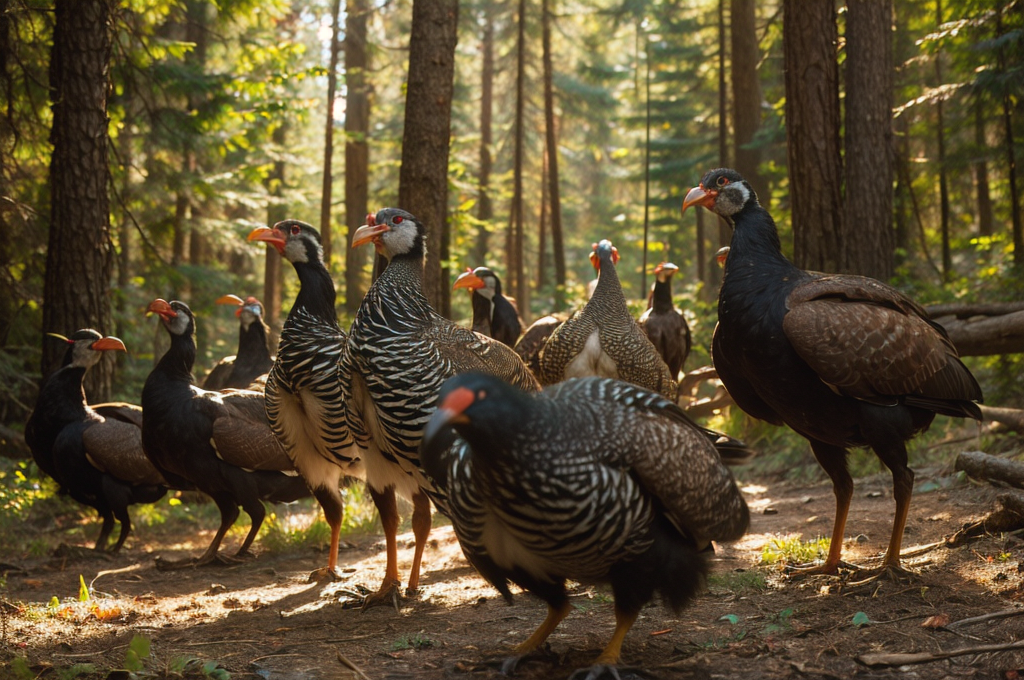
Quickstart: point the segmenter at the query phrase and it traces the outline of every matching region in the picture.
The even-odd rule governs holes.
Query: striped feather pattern
[[[492,562],[509,576],[520,569],[545,582],[568,578],[588,582],[605,580],[612,566],[648,551],[654,539],[651,528],[660,512],[699,547],[711,540],[733,540],[744,534],[749,518],[747,507],[711,440],[671,402],[655,394],[617,380],[588,378],[565,382],[482,418],[468,411],[470,425],[455,427],[462,436],[443,454],[453,526],[468,558],[475,566]],[[470,385],[474,391],[489,390],[489,399],[497,389]]]

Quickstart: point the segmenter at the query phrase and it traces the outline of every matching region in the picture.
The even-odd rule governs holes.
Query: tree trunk
[[[945,147],[944,114],[943,100],[941,96],[936,98],[936,126],[938,171],[939,175],[941,241],[942,251],[942,273],[944,281],[949,281],[953,275],[949,226],[950,212]],[[940,50],[935,53],[934,65],[936,82],[935,87],[943,86],[942,55]],[[936,27],[941,26],[943,22],[942,0],[936,0],[935,4],[936,18]]]
[[[8,179],[10,171],[8,154],[12,146],[14,131],[11,117],[13,113],[14,104],[13,80],[9,68],[11,52],[11,24],[9,12],[10,0],[0,0],[0,80],[2,80],[2,93],[3,109],[0,113],[0,146],[5,151],[0,154],[0,197],[12,196]],[[13,228],[8,218],[9,209],[7,206],[0,206],[0,269],[7,272],[12,261]],[[6,346],[13,321],[15,304],[12,296],[0,296],[0,347]],[[5,438],[0,433],[0,444]]]
[[[734,151],[734,167],[751,185],[763,205],[768,206],[770,201],[767,183],[760,173],[761,151],[750,146],[760,127],[762,94],[758,76],[759,50],[756,22],[756,9],[755,0],[731,0],[730,38],[732,57],[731,80],[733,97]]]
[[[410,50],[399,193],[399,206],[417,216],[427,228],[427,260],[424,281],[424,293],[437,312],[450,317],[450,288],[447,268],[442,269],[443,241],[447,219],[447,180],[451,110],[454,79],[454,56],[457,37],[458,0],[414,0],[410,44]]]
[[[960,356],[985,356],[1018,353],[1024,352],[1024,310],[997,316],[982,316],[960,319],[953,317],[940,317],[935,319],[946,331]]]
[[[718,0],[718,111],[719,115],[718,128],[718,167],[729,167],[728,140],[728,93],[726,83],[727,42],[726,33],[725,10],[726,0]],[[718,227],[718,240],[719,248],[727,246],[731,243],[731,230],[725,220],[719,217],[716,220]],[[709,269],[709,277],[710,287],[717,292],[722,282],[722,270],[716,266]]]
[[[892,52],[892,0],[848,0],[846,24],[845,172],[846,186],[843,244],[843,271],[888,281],[893,275],[893,189],[892,108],[893,69]]]
[[[266,250],[264,296],[265,320],[270,329],[268,344],[272,353],[276,352],[282,326],[283,266],[283,259],[276,249],[268,244]],[[272,141],[275,148],[276,159],[266,181],[267,190],[270,197],[267,210],[267,224],[272,225],[287,218],[287,211],[283,201],[285,181],[285,164],[283,157],[287,134],[287,122],[282,122],[272,131]]]
[[[1013,117],[1014,103],[1011,93],[1011,87],[1004,88],[1002,99],[1002,109],[1004,126],[1006,154],[1010,195],[1010,206],[1012,226],[1012,237],[1014,248],[1014,266],[1019,270],[1024,269],[1024,227],[1021,220],[1020,205],[1017,183],[1017,176],[1014,146],[1016,142],[1013,130]],[[997,54],[997,64],[1000,75],[1005,77],[1007,66],[1005,47],[999,47]],[[1002,38],[1002,9],[1000,9],[997,18],[997,36]]]
[[[836,272],[840,266],[842,223],[841,181],[842,177],[839,132],[838,70],[836,56],[838,38],[834,5],[830,0],[783,0],[783,42],[785,73],[785,115],[795,262],[800,268]]]
[[[514,131],[513,192],[509,228],[509,277],[511,281],[513,294],[522,306],[524,291],[526,286],[524,269],[523,254],[522,216],[523,210],[523,151],[525,131],[524,111],[525,97],[525,60],[526,48],[525,35],[526,13],[526,0],[518,0],[517,37],[516,97]]]
[[[553,79],[553,59],[551,43],[551,24],[552,18],[549,0],[542,0],[543,37],[544,98],[547,172],[547,195],[550,202],[550,218],[555,280],[554,311],[560,311],[565,305],[566,268],[561,209],[556,117],[554,110]]]
[[[536,289],[539,294],[547,282],[546,272],[547,264],[546,258],[548,211],[548,155],[546,149],[543,156],[541,201],[538,228],[538,235]]]
[[[481,42],[482,61],[481,82],[479,165],[477,211],[476,216],[480,223],[477,234],[477,239],[473,247],[473,261],[483,265],[487,262],[490,221],[493,217],[493,206],[490,194],[490,178],[492,167],[491,145],[492,139],[493,88],[494,70],[494,32],[493,5],[485,2],[483,10],[483,32]]]
[[[975,127],[975,142],[978,159],[974,164],[974,169],[977,203],[977,232],[980,237],[984,238],[993,236],[993,220],[992,203],[989,184],[987,163],[985,154],[988,148],[986,136],[986,128],[983,103],[980,93],[974,101]]]
[[[320,233],[322,242],[324,262],[330,272],[333,248],[332,235],[333,161],[334,116],[337,81],[337,70],[339,46],[340,20],[340,10],[341,0],[333,0],[331,9],[332,23],[332,33],[328,72],[328,80],[323,169],[320,221]]]
[[[107,187],[109,134],[107,114],[108,68],[111,51],[110,21],[113,9],[111,0],[56,0],[50,70],[50,94],[53,117],[51,135],[53,150],[50,167],[51,209],[44,288],[43,330],[67,334],[91,326],[104,334],[112,328],[110,290],[113,254],[111,241]],[[110,399],[114,358],[107,352],[102,361],[87,374],[84,385],[89,401],[105,401]],[[44,380],[59,366],[66,346],[50,340],[43,342],[41,369]]]
[[[347,91],[345,125],[345,211],[347,230],[345,256],[345,305],[347,313],[354,315],[361,303],[366,291],[364,269],[367,259],[367,248],[351,248],[353,234],[364,223],[368,208],[368,143],[370,108],[367,74],[369,62],[367,47],[367,22],[370,10],[367,0],[350,0],[346,6],[345,45],[345,71]]]

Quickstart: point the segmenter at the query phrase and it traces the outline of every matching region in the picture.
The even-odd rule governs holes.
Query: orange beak
[[[278,228],[259,227],[250,232],[246,241],[262,241],[271,245],[277,250],[279,254],[283,255],[286,241],[286,237]]]
[[[172,308],[168,302],[159,298],[149,304],[147,308],[147,315],[154,313],[160,315],[162,319],[167,320],[177,317],[177,312]]]
[[[718,193],[717,190],[706,191],[702,184],[693,188],[688,192],[683,201],[682,208],[683,214],[691,205],[698,205],[710,210],[714,207],[716,198]]]
[[[453,289],[466,288],[471,292],[478,289],[485,287],[485,284],[481,278],[475,275],[473,270],[467,268],[467,271],[460,274],[453,285]]]
[[[216,299],[214,304],[223,305],[235,305],[239,308],[235,312],[236,317],[240,317],[245,302],[238,296],[231,294],[226,294]]]
[[[352,249],[370,242],[378,243],[380,236],[390,230],[390,226],[386,224],[366,224],[357,229],[352,236]]]
[[[96,341],[91,345],[91,349],[99,351],[108,351],[113,350],[125,352],[127,351],[125,345],[119,338],[112,336],[107,336]]]

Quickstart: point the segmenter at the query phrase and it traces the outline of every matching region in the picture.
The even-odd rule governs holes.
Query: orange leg
[[[412,518],[412,525],[415,538],[415,546],[414,557],[407,588],[407,595],[413,594],[418,590],[419,573],[423,552],[431,530],[431,509],[429,497],[423,491],[419,491],[413,497],[414,510]]]
[[[634,612],[628,613],[616,608],[615,612],[616,624],[615,630],[612,637],[607,645],[595,662],[595,665],[614,665],[618,664],[621,656],[621,645],[626,635],[635,622],[639,612]]]
[[[913,471],[904,466],[892,465],[896,506],[892,532],[889,544],[881,568],[866,571],[863,578],[857,582],[849,585],[858,585],[872,581],[884,576],[894,581],[906,580],[915,578],[917,574],[901,566],[900,555],[903,533],[908,515],[912,496],[914,475]]]
[[[367,485],[379,514],[386,541],[386,570],[384,579],[378,591],[368,596],[364,604],[364,608],[394,602],[400,584],[397,565],[397,543],[396,539],[399,519],[394,488],[390,487],[381,492],[375,491],[371,485]]]
[[[331,529],[331,535],[328,565],[314,570],[309,576],[309,581],[339,580],[343,578],[337,566],[340,537],[344,508],[340,492],[336,486],[322,487],[313,490],[314,494],[324,511],[325,518]]]
[[[549,605],[546,618],[528,639],[516,646],[516,652],[520,655],[524,655],[537,649],[542,645],[559,624],[572,610],[572,606],[567,601],[559,608],[555,608]]]
[[[853,492],[853,482],[846,466],[846,451],[842,448],[811,440],[811,446],[816,458],[833,482],[833,489],[836,500],[836,511],[829,551],[824,564],[815,567],[794,569],[797,575],[836,574],[840,566],[845,528]]]

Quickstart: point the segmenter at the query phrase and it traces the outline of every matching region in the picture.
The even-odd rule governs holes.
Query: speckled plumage
[[[671,399],[676,398],[676,384],[667,366],[629,312],[615,268],[611,243],[604,240],[594,248],[601,267],[598,282],[593,296],[582,309],[576,312],[555,330],[545,343],[540,361],[540,382],[545,385],[551,385],[571,377],[585,377],[589,376],[617,378],[659,393]]]
[[[745,532],[750,517],[747,506],[715,447],[717,435],[695,425],[675,404],[657,394],[618,380],[591,378],[568,380],[533,396],[484,375],[468,374],[448,381],[421,456],[428,471],[447,485],[452,524],[468,559],[505,597],[510,599],[509,580],[533,592],[558,611],[565,603],[564,580],[613,584],[617,614],[634,614],[660,589],[668,607],[678,610],[697,593],[707,568],[700,552],[713,540],[735,540]],[[455,415],[450,406],[460,389],[471,404]],[[443,424],[450,422],[459,436],[454,441],[444,434]]]

